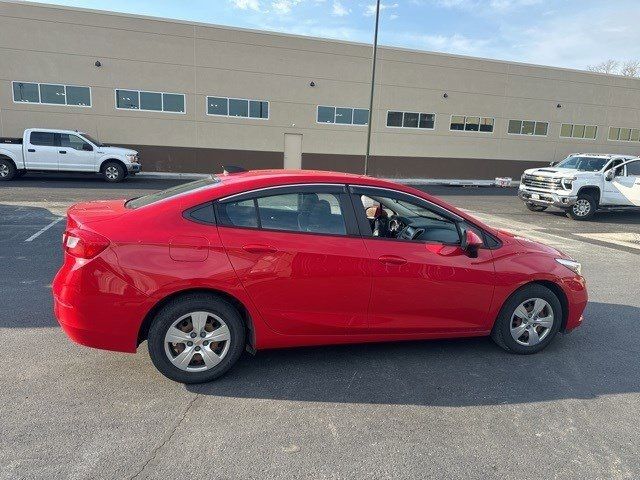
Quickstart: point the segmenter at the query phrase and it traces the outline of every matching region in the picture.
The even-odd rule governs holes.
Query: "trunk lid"
[[[125,208],[125,199],[119,199],[117,200],[108,200],[84,202],[73,205],[67,210],[68,223],[68,227],[76,227],[100,221],[107,220],[119,217],[131,211]]]

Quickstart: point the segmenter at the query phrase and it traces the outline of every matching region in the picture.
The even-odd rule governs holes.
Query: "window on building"
[[[116,99],[116,108],[123,109],[158,112],[181,113],[185,113],[185,95],[183,94],[156,92],[119,89],[115,89]]]
[[[387,127],[417,128],[426,129],[433,129],[435,125],[435,114],[429,113],[389,111],[387,111]]]
[[[317,108],[317,123],[326,123],[348,125],[368,125],[369,110],[347,107],[319,106]]]
[[[264,119],[269,119],[269,102],[261,100],[241,99],[237,98],[217,97],[207,96],[207,115],[247,118]]]
[[[614,141],[636,142],[640,142],[640,129],[635,128],[617,127],[609,127],[609,140]]]
[[[492,133],[494,128],[494,119],[489,117],[469,116],[453,115],[451,118],[450,130],[455,131],[471,131]]]
[[[65,85],[40,84],[40,93],[41,103],[60,105],[66,105]]]
[[[561,126],[560,137],[564,138],[587,139],[595,139],[597,135],[597,126],[592,125],[576,124],[564,124],[564,122]]]
[[[13,82],[13,98],[15,102],[26,103],[37,103],[51,105],[61,105],[91,107],[91,98],[90,87],[74,86],[56,84],[17,82]]]
[[[520,120],[510,120],[508,124],[508,133],[514,135],[547,136],[548,126],[548,122],[543,122]]]

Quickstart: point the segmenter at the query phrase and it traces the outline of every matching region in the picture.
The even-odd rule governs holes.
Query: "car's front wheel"
[[[592,196],[585,194],[580,194],[576,202],[572,207],[567,210],[567,215],[571,218],[575,220],[581,220],[583,221],[591,219],[595,214],[597,207],[596,202]]]
[[[123,181],[125,177],[125,169],[119,162],[109,161],[104,165],[103,170],[103,175],[104,179],[108,182],[115,183]]]
[[[544,349],[552,340],[559,330],[562,322],[562,305],[554,292],[542,285],[532,284],[517,291],[505,302],[494,325],[491,335],[494,341],[500,346],[507,351],[520,354],[532,354]]]
[[[148,335],[148,348],[151,359],[158,370],[169,379],[183,383],[201,383],[213,380],[227,372],[240,357],[245,346],[245,329],[243,321],[237,310],[226,301],[214,295],[204,294],[193,294],[173,299],[160,310],[152,322]]]

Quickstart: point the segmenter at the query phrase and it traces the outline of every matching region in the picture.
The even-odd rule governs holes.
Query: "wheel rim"
[[[576,216],[583,217],[589,214],[589,213],[591,209],[591,205],[589,201],[585,199],[580,199],[574,204],[573,209],[573,211]]]
[[[6,164],[2,163],[4,164],[0,164],[0,177],[7,177],[9,174],[9,168]]]
[[[113,166],[108,166],[105,171],[106,177],[112,180],[113,180],[118,178],[119,174],[117,167]]]
[[[164,342],[165,353],[173,365],[182,370],[191,372],[204,371],[214,367],[220,363],[228,353],[231,340],[229,328],[222,318],[209,312],[197,311],[182,316],[172,323],[165,335]]]
[[[553,326],[554,320],[554,315],[552,307],[546,300],[539,298],[532,298],[521,303],[515,310],[511,318],[510,327],[510,331],[513,339],[519,344],[525,346],[533,346],[538,344],[544,340],[549,334]]]

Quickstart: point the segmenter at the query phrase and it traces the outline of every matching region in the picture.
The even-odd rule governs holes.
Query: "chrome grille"
[[[545,177],[533,175],[524,175],[523,182],[526,187],[537,188],[549,190],[559,190],[563,189],[562,184],[562,180],[558,178]]]

